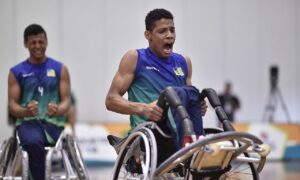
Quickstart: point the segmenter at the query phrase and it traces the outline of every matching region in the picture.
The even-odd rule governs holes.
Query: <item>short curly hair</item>
[[[146,30],[151,31],[153,30],[155,21],[157,21],[163,18],[168,19],[174,20],[172,19],[174,18],[171,12],[165,9],[163,9],[159,8],[161,9],[156,8],[158,9],[154,9],[149,12],[146,16],[145,20]]]

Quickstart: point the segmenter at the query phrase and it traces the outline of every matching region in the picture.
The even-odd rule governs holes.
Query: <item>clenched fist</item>
[[[36,116],[38,113],[38,102],[34,100],[31,100],[27,105],[27,107],[26,108],[29,116]]]
[[[58,105],[56,103],[52,102],[51,101],[48,105],[48,113],[46,113],[50,116],[53,116],[57,114],[58,110]]]
[[[161,120],[163,113],[163,109],[158,106],[157,105],[157,100],[153,102],[144,106],[143,111],[143,115],[147,117],[147,118],[157,122],[160,120]]]

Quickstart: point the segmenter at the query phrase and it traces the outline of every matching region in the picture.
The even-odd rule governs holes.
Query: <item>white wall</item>
[[[9,134],[10,130],[6,126],[7,82],[8,69],[28,56],[27,50],[23,46],[23,30],[29,23],[38,23],[45,27],[48,34],[49,44],[47,54],[61,61],[67,65],[71,74],[72,88],[78,101],[79,121],[91,121],[106,122],[127,121],[129,117],[106,111],[104,103],[106,94],[121,57],[128,50],[147,46],[147,42],[143,36],[145,14],[154,8],[162,7],[168,9],[174,14],[177,36],[175,50],[191,57],[193,65],[193,83],[201,89],[205,87],[212,87],[218,91],[222,90],[224,81],[228,80],[232,81],[235,91],[242,100],[242,108],[237,115],[237,119],[241,122],[257,122],[262,121],[263,112],[268,99],[269,89],[269,66],[276,63],[280,68],[280,73],[279,85],[293,122],[300,122],[300,99],[299,95],[300,89],[300,64],[299,60],[300,40],[299,30],[300,26],[300,2],[296,0],[185,0],[87,0],[53,0],[49,1],[43,0],[0,0],[0,88],[0,117],[1,121],[0,132],[0,140]],[[282,109],[279,105],[274,118],[279,122],[287,122]],[[205,119],[207,125],[214,125],[215,121],[214,114],[210,111]]]

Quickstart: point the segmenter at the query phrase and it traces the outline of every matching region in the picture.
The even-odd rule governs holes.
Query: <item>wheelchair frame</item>
[[[152,131],[154,129],[161,133],[163,137],[170,138],[170,136],[163,133],[161,129],[153,122],[147,122],[136,127],[128,137],[114,144],[115,149],[117,150],[118,156],[113,169],[112,179],[141,179],[145,180],[150,179],[209,179],[213,180],[218,179],[228,179],[234,169],[241,163],[242,167],[247,167],[247,173],[251,173],[251,179],[259,179],[259,174],[262,170],[266,161],[266,156],[270,153],[270,148],[254,135],[244,132],[235,132],[227,117],[215,92],[213,89],[205,89],[201,92],[204,97],[207,97],[210,103],[215,110],[219,119],[223,125],[224,131],[220,129],[204,129],[207,135],[199,140],[195,140],[193,128],[188,115],[185,110],[181,105],[179,98],[174,90],[170,86],[159,96],[158,105],[163,108],[165,103],[178,109],[183,121],[185,135],[191,136],[192,142],[173,154],[159,165],[157,161],[158,154],[155,136]],[[135,170],[128,167],[133,166],[129,159],[133,157],[135,165],[139,167]],[[107,138],[111,141],[112,136]],[[142,146],[144,150],[139,150]]]
[[[71,133],[67,131],[68,127],[61,133],[54,147],[45,147],[46,154],[45,169],[45,180],[56,179],[68,179],[73,180],[77,179],[82,180],[89,180],[88,172],[85,165],[79,148]],[[29,179],[29,160],[27,152],[22,149],[17,133],[15,137],[11,137],[2,144],[0,150],[0,180],[20,179],[25,180]],[[54,173],[52,163],[55,156],[60,157],[56,160],[62,160],[63,166],[66,173]],[[21,167],[21,174],[17,172]]]

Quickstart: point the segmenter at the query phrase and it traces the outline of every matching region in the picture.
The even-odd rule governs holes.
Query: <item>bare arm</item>
[[[127,114],[134,115],[134,114],[143,115],[150,119],[154,120],[158,120],[161,118],[163,110],[157,106],[155,102],[148,104],[137,102],[133,102],[126,100],[123,96],[129,88],[134,78],[136,68],[137,60],[138,55],[136,50],[131,50],[126,53],[121,60],[119,68],[112,81],[111,86],[107,95],[106,100],[106,107],[108,110],[123,114]]]
[[[23,107],[19,104],[21,93],[21,88],[14,75],[12,72],[9,72],[8,81],[8,103],[9,113],[15,117],[19,117],[36,116],[38,112],[37,102],[34,100],[31,101],[27,106],[28,107]]]
[[[48,105],[48,115],[51,116],[61,116],[66,114],[70,106],[70,79],[68,69],[64,66],[63,65],[61,73],[59,91],[61,100],[59,104],[51,103],[51,101]]]
[[[67,121],[71,126],[73,128],[73,130],[76,122],[77,117],[77,113],[76,106],[74,105],[70,105],[70,107],[67,113]]]

